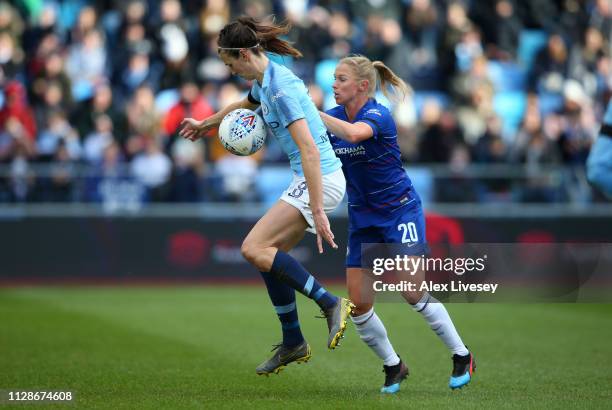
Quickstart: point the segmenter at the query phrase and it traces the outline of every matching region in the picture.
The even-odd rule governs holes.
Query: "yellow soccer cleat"
[[[343,335],[346,328],[347,318],[352,312],[355,306],[351,301],[345,298],[340,298],[337,304],[333,307],[327,310],[323,310],[322,312],[327,321],[329,333],[328,340],[328,349],[335,349]]]

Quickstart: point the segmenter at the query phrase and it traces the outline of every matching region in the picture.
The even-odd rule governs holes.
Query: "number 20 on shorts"
[[[418,242],[418,237],[416,225],[412,221],[407,223],[401,223],[397,226],[398,231],[402,231],[402,243],[413,243]]]

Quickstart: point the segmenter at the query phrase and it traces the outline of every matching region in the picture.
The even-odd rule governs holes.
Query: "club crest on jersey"
[[[281,90],[280,90],[275,94],[270,97],[271,102],[275,102],[278,99],[285,95],[283,91]]]
[[[382,117],[382,113],[377,109],[370,109],[364,114],[373,114]]]

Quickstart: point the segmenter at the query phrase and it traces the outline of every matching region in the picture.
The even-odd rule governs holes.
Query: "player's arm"
[[[288,125],[288,130],[299,149],[301,154],[302,166],[308,187],[310,199],[310,206],[313,213],[319,213],[323,212],[322,184],[322,179],[320,167],[320,154],[308,127],[308,125],[305,119],[299,119]]]
[[[302,166],[308,189],[310,201],[310,206],[313,216],[317,233],[317,243],[320,254],[323,250],[322,245],[322,238],[334,248],[338,248],[333,240],[334,236],[330,227],[329,221],[324,211],[323,204],[323,195],[322,176],[320,166],[320,154],[318,149],[311,134],[306,120],[303,118],[295,121],[288,125],[288,130],[299,149],[301,154]]]
[[[320,112],[320,115],[326,126],[329,131],[336,136],[341,139],[354,144],[364,141],[374,136],[374,132],[371,126],[364,122],[359,121],[354,123],[350,123],[334,117],[324,112]]]
[[[179,133],[180,136],[194,141],[198,139],[212,129],[218,128],[224,117],[230,112],[239,108],[254,110],[260,105],[255,100],[248,96],[241,100],[233,103],[207,118],[201,120],[197,120],[193,118],[184,118],[181,123],[181,129]]]

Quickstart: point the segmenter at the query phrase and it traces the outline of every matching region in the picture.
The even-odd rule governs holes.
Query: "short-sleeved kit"
[[[361,267],[361,243],[393,243],[406,244],[405,253],[411,255],[420,255],[428,252],[423,211],[421,205],[421,201],[403,167],[400,156],[395,123],[388,109],[373,99],[369,99],[352,122],[362,122],[367,124],[373,129],[373,136],[354,145],[331,134],[330,138],[335,152],[342,162],[347,184],[347,190],[349,205],[349,239],[346,263],[346,267]],[[348,122],[344,107],[338,106],[326,112],[332,116]]]
[[[260,104],[265,123],[279,142],[282,148],[289,158],[291,167],[294,173],[293,180],[289,187],[285,190],[280,199],[290,204],[299,210],[310,227],[306,230],[314,233],[314,222],[310,206],[308,189],[302,166],[301,154],[287,127],[297,120],[305,119],[320,154],[320,164],[323,188],[323,207],[326,212],[333,210],[340,204],[344,196],[346,188],[344,175],[341,170],[342,164],[335,154],[329,140],[325,126],[316,107],[312,101],[303,82],[285,67],[270,61],[264,73],[262,83],[254,82],[248,97],[252,103]]]

